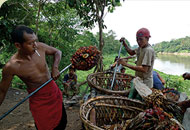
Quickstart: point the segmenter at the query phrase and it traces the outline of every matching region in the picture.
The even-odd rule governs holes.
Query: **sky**
[[[0,8],[1,6],[1,5],[7,0],[0,0]]]
[[[117,39],[124,37],[129,41],[132,46],[137,45],[136,38],[136,33],[140,28],[144,27],[148,29],[149,29],[151,37],[149,41],[150,44],[155,44],[164,41],[169,41],[173,39],[183,38],[187,36],[190,36],[190,0],[125,0],[120,7],[116,7],[116,10],[112,13],[107,13],[107,14],[104,19],[107,29],[102,30],[105,32],[109,32],[107,31],[112,30],[116,33]],[[91,32],[95,33],[99,30],[98,29],[97,24],[96,27]]]

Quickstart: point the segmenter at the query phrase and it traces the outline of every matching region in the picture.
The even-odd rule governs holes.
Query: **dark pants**
[[[128,97],[130,99],[136,99],[142,101],[142,99],[140,95],[138,93],[134,86],[133,81],[132,79],[131,83],[130,87],[131,85],[130,91]]]
[[[65,130],[67,122],[67,116],[66,111],[63,103],[62,112],[62,117],[60,121],[60,122],[56,128],[53,129],[55,130]],[[37,126],[35,125],[37,130],[38,130]]]
[[[62,117],[60,122],[56,128],[53,129],[55,130],[64,130],[66,128],[67,120],[67,116],[66,111],[64,107],[64,104],[62,108],[63,109],[62,112]]]

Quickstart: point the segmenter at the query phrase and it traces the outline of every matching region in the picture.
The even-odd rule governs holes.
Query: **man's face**
[[[73,69],[70,69],[69,71],[69,75],[74,75],[74,73],[75,73]]]
[[[148,38],[144,37],[137,37],[136,39],[139,46],[139,47],[143,48],[147,46],[146,45],[148,44]]]
[[[37,41],[36,43],[37,39],[37,36],[33,33],[34,34],[29,34],[25,32],[24,32],[23,36],[25,40],[25,41],[21,46],[22,51],[27,54],[29,55],[34,54],[36,49],[37,49]]]

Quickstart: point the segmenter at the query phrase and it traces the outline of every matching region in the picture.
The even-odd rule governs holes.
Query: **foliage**
[[[172,88],[174,88],[180,92],[185,92],[189,97],[190,95],[190,90],[189,88],[190,80],[183,80],[183,78],[181,76],[173,75],[166,74],[157,70],[154,71],[157,71],[160,75],[166,82],[166,83],[165,87]],[[108,54],[104,55],[103,61],[105,70],[109,69],[110,65],[114,63],[113,62],[115,58],[118,54]],[[94,72],[91,70],[90,71],[86,72],[88,71],[77,71],[78,78],[79,77],[80,77],[78,81],[78,82],[82,82],[87,79],[86,78],[88,75],[89,74]],[[126,67],[126,71],[125,73],[133,75],[135,75],[135,71],[132,70]],[[129,62],[129,64],[135,65],[133,60],[132,58]],[[81,92],[83,92],[86,87],[87,86],[82,86],[81,88]],[[121,55],[121,57],[125,57],[125,55]]]
[[[90,32],[85,30],[85,27],[92,27],[99,19],[101,23],[100,26],[104,28],[103,21],[103,17],[100,19],[94,15],[101,16],[99,12],[94,11],[105,9],[112,13],[116,6],[120,5],[120,0],[110,0],[106,1],[102,0],[98,1],[84,0],[69,0],[66,5],[65,1],[39,0],[24,0],[9,0],[4,3],[0,9],[0,51],[0,73],[3,66],[8,60],[16,51],[13,43],[12,45],[10,34],[12,30],[15,25],[23,24],[32,28],[38,35],[39,41],[43,42],[49,45],[56,47],[62,51],[62,60],[60,64],[60,70],[66,66],[70,64],[70,58],[75,51],[82,46],[87,46],[92,45],[99,46],[98,41],[100,42],[100,37],[103,37],[104,49],[102,45],[103,55],[103,63],[105,70],[109,68],[110,64],[112,64],[117,53],[119,51],[120,43],[116,38],[115,33],[111,30],[107,33],[98,34],[94,35]],[[190,37],[186,37],[168,42],[163,42],[159,44],[154,45],[156,51],[159,52],[176,52],[174,51],[183,52],[189,52],[190,48]],[[169,77],[168,86],[177,88],[181,91],[190,91],[188,87],[189,81],[183,81],[180,76],[169,76],[163,73],[165,80]],[[78,82],[82,82],[86,80],[87,76],[94,71],[93,69],[89,71],[77,71],[78,78]],[[18,77],[14,77],[14,79],[12,82],[12,87],[16,87],[24,89],[26,88],[24,84]],[[66,70],[57,81],[58,85],[62,88],[62,83],[63,75],[68,72]],[[123,57],[127,56],[126,51],[122,47],[121,56]],[[135,72],[127,68],[126,73],[134,75]],[[48,64],[50,67],[53,59],[48,57]],[[71,9],[68,4],[77,8]],[[81,93],[87,85],[81,88]],[[95,6],[96,3],[100,6]],[[135,64],[131,62],[130,64]],[[102,12],[103,14],[106,12]],[[0,78],[1,80],[1,73]]]
[[[12,30],[15,25],[23,24],[30,27],[35,31],[38,36],[39,41],[46,43],[59,49],[63,52],[64,59],[60,66],[64,66],[69,63],[70,56],[76,50],[74,47],[77,35],[82,31],[82,27],[79,25],[81,21],[76,15],[75,10],[67,8],[67,9],[63,8],[66,6],[64,1],[55,2],[48,0],[39,0],[41,1],[36,0],[32,1],[26,0],[27,1],[15,0],[9,0],[3,4],[3,5],[0,9],[0,26],[1,28],[0,33],[2,37],[0,37],[1,48],[0,53],[3,54],[0,58],[2,62],[0,64],[5,64],[12,54],[16,52],[16,49],[12,49],[14,45],[11,43],[11,39],[10,34]]]
[[[114,54],[119,52],[120,47],[121,43],[120,44],[119,40],[116,39],[116,35],[114,31],[110,30],[110,31],[107,32],[109,33],[103,33],[103,37],[105,45],[104,43],[103,54],[103,55],[106,54],[104,55],[110,54]],[[126,55],[126,51],[124,47],[122,46],[121,54],[122,53],[124,55]],[[98,41],[99,37],[98,32],[96,35],[96,38]],[[130,48],[130,45],[128,41],[126,39],[126,42]]]
[[[92,33],[88,31],[85,31],[81,34],[77,35],[76,40],[74,46],[75,48],[79,48],[83,46],[90,46],[90,45],[98,47],[98,42],[96,38],[93,34],[94,33]]]
[[[171,88],[175,88],[177,90],[181,92],[185,92],[189,97],[190,95],[190,90],[189,88],[190,80],[183,80],[182,76],[172,75],[166,74],[157,70],[156,70],[160,75],[166,82],[165,87]]]
[[[93,26],[96,23],[98,23],[99,31],[99,49],[101,53],[102,53],[104,45],[103,34],[103,28],[105,27],[103,18],[104,20],[105,15],[104,15],[106,10],[109,12],[113,12],[116,6],[120,6],[120,0],[80,0],[82,1],[76,0],[67,0],[69,7],[74,8],[77,10],[77,14],[79,15],[82,20],[82,22],[81,24],[88,28]],[[101,58],[97,67],[97,71],[103,71],[103,62]]]
[[[67,0],[67,5],[68,3],[69,7],[74,8],[77,10],[77,13],[83,21],[81,24],[88,28],[93,26],[96,22],[101,21],[102,21],[101,25],[104,29],[105,26],[103,24],[103,19],[105,11],[106,10],[107,10],[112,13],[116,6],[120,6],[120,0],[88,0]]]
[[[168,42],[164,41],[160,43],[158,43],[154,45],[154,49],[157,53],[160,52],[167,52],[172,53],[176,52],[181,53],[189,53],[190,51],[190,37],[186,36],[188,37],[177,39],[174,40],[174,39]]]

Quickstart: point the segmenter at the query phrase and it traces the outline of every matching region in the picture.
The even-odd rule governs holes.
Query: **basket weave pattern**
[[[87,130],[103,130],[105,125],[121,124],[125,123],[126,120],[133,118],[141,112],[146,109],[146,105],[143,103],[139,101],[130,99],[124,97],[112,96],[98,96],[100,97],[92,98],[83,104],[82,105],[80,108],[80,116],[83,122],[86,129]],[[90,120],[90,112],[93,110],[91,109],[95,109],[96,115],[96,125],[93,124]]]
[[[130,84],[131,80],[135,77],[134,76],[127,74],[120,73],[116,73],[115,81],[112,89],[111,90],[111,86],[113,78],[113,73],[111,72],[97,72],[99,73],[95,73],[88,75],[87,79],[89,86],[94,88],[101,92],[102,93],[110,95],[116,94],[114,95],[127,95],[129,92]]]

